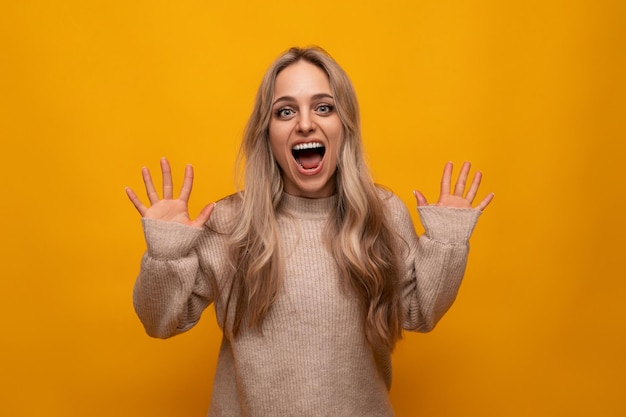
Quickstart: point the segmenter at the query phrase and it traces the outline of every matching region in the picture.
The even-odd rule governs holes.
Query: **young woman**
[[[494,196],[490,194],[472,209],[481,178],[478,172],[467,187],[470,164],[465,162],[451,191],[452,163],[445,165],[439,201],[431,206],[420,192],[414,192],[425,234],[418,238],[405,205],[392,193],[373,184],[363,158],[358,107],[353,87],[343,70],[322,49],[290,49],[275,61],[262,81],[241,147],[241,159],[245,165],[245,190],[205,207],[195,220],[189,217],[187,205],[193,182],[193,169],[188,165],[179,197],[175,199],[168,160],[162,159],[163,199],[158,196],[147,168],[142,171],[150,207],[145,206],[131,189],[127,189],[128,196],[143,218],[147,248],[134,289],[134,306],[150,336],[165,338],[188,330],[196,324],[205,308],[213,302],[223,335],[208,416],[393,416],[388,394],[391,381],[390,355],[403,330],[430,331],[454,301],[466,266],[469,238],[479,216]]]

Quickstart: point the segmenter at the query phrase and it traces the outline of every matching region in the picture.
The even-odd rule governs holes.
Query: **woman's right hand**
[[[163,198],[161,199],[156,191],[149,171],[146,167],[142,168],[142,174],[148,198],[150,202],[150,207],[146,207],[131,188],[126,187],[126,192],[130,200],[142,217],[152,219],[174,222],[198,228],[202,228],[208,220],[216,204],[212,203],[203,208],[197,218],[192,220],[189,215],[188,208],[188,203],[193,183],[193,169],[191,165],[186,166],[183,184],[179,195],[177,199],[173,199],[173,190],[171,170],[169,163],[166,158],[162,158],[160,162],[163,182]]]

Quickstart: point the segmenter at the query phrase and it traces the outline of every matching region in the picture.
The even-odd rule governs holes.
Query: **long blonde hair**
[[[394,248],[395,237],[385,218],[380,192],[374,184],[364,161],[361,139],[359,110],[355,92],[348,77],[338,64],[324,51],[316,46],[304,49],[292,48],[280,56],[267,71],[258,90],[253,110],[245,131],[238,159],[245,169],[245,190],[240,193],[242,197],[241,211],[231,235],[229,252],[234,274],[227,302],[226,313],[232,326],[230,330],[235,338],[244,322],[251,327],[260,326],[275,300],[282,284],[283,267],[276,216],[284,189],[280,169],[272,154],[269,143],[269,127],[275,80],[280,71],[297,61],[304,60],[321,68],[328,76],[337,111],[343,126],[344,137],[336,174],[338,202],[331,216],[326,232],[326,239],[346,285],[360,300],[363,309],[365,334],[370,344],[392,348],[401,336],[401,311],[399,299],[399,270]]]

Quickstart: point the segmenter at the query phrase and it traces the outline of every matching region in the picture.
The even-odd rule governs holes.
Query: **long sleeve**
[[[212,291],[206,268],[202,267],[198,255],[197,245],[203,230],[179,224],[143,218],[142,222],[147,245],[147,250],[142,259],[140,272],[135,284],[133,295],[133,301],[136,312],[149,335],[155,337],[166,338],[188,330],[196,324],[202,312],[212,300]]]
[[[418,211],[425,231],[418,239],[407,209],[399,200],[392,206],[393,220],[402,239],[401,252],[403,265],[402,288],[402,296],[405,315],[403,326],[406,330],[425,332],[432,330],[454,301],[460,287],[465,270],[469,248],[469,238],[480,215],[480,211],[472,209],[458,209],[433,206],[419,207]]]

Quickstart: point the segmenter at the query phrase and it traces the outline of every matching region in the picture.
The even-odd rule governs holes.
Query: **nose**
[[[316,125],[311,115],[307,112],[300,112],[297,127],[298,132],[306,135],[315,130]]]

